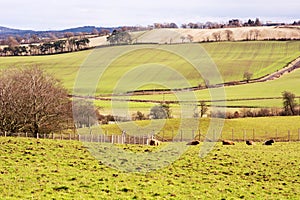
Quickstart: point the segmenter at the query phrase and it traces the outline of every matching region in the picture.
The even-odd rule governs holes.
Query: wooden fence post
[[[232,141],[234,141],[234,129],[232,129]]]
[[[288,130],[288,142],[290,142],[290,130]]]
[[[195,138],[195,130],[192,130],[192,140],[196,139]]]
[[[172,142],[174,142],[174,129],[172,129]]]
[[[298,141],[300,141],[300,127],[298,130]]]
[[[201,132],[199,128],[199,141],[201,141]]]
[[[142,136],[142,140],[143,146],[145,143],[144,139],[145,139],[144,135]]]
[[[213,130],[213,142],[215,142],[216,138],[216,132],[214,128]]]
[[[181,143],[183,140],[183,132],[184,131],[180,130],[181,134]]]
[[[276,139],[278,139],[278,129],[276,129]]]

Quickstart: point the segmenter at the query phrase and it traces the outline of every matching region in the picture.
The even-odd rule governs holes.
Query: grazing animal
[[[236,144],[232,141],[227,140],[223,140],[222,143],[224,145],[234,145]]]
[[[194,140],[186,144],[189,145],[197,145],[201,143],[197,140]]]
[[[160,145],[160,141],[159,141],[155,139],[148,139],[147,142],[148,145],[153,146],[159,146]]]
[[[268,140],[264,142],[264,145],[271,145],[276,142],[275,141],[274,139],[273,139],[269,140]]]
[[[255,145],[254,141],[249,140],[251,141],[247,140],[246,143],[248,145]]]

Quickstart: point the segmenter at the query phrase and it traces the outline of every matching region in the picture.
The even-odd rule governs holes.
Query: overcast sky
[[[148,25],[157,22],[174,22],[179,25],[190,22],[204,22],[208,21],[219,22],[224,22],[232,18],[246,19],[258,17],[263,20],[292,22],[294,20],[300,20],[300,0],[202,0],[5,0],[1,0],[0,7],[0,26],[5,26],[15,28],[40,30],[57,29],[62,29],[86,25],[103,26],[136,25]]]

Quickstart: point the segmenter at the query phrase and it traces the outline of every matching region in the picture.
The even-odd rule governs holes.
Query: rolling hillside
[[[116,83],[120,77],[137,66],[148,64],[155,63],[170,67],[178,71],[184,75],[191,85],[196,86],[204,82],[202,78],[194,72],[190,64],[183,59],[162,49],[168,49],[168,45],[130,45],[126,46],[119,46],[99,48],[94,51],[90,50],[86,51],[65,54],[46,56],[22,57],[0,57],[0,68],[3,69],[14,67],[20,67],[36,65],[44,69],[53,74],[62,81],[66,88],[71,92],[79,69],[91,53],[94,55],[99,55],[99,60],[105,62],[109,57],[114,58],[114,55],[118,55],[116,50],[124,49],[127,53],[116,59],[111,63],[102,78],[102,86],[98,85],[97,93],[111,93]],[[253,42],[235,42],[205,43],[200,46],[205,50],[212,60],[217,65],[224,82],[243,80],[243,76],[244,72],[248,71],[253,73],[253,78],[257,78],[271,73],[284,67],[290,62],[300,56],[300,41],[276,42],[251,41]],[[186,48],[188,44],[180,44],[170,47],[180,50]],[[158,88],[155,85],[149,85],[139,89],[145,89]],[[193,55],[197,58],[197,52],[189,52]],[[170,81],[175,81],[175,87],[177,82],[170,77]]]
[[[135,42],[144,43],[158,43],[162,44],[167,43],[175,43],[190,42],[187,38],[188,35],[192,36],[194,42],[215,41],[214,33],[220,34],[221,37],[220,40],[227,40],[226,30],[232,31],[232,40],[239,41],[248,39],[253,40],[257,32],[257,40],[282,39],[282,38],[295,39],[300,39],[300,27],[243,27],[241,28],[237,28],[215,29],[156,29],[146,32],[134,33],[133,36]],[[182,40],[182,36],[186,38]]]

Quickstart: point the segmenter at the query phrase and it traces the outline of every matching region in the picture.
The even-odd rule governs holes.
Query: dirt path
[[[300,68],[300,57],[298,58],[290,63],[290,64],[280,70],[278,70],[278,71],[264,77],[260,78],[255,81],[252,82],[261,82],[277,79],[281,77],[283,75],[287,73],[289,73],[295,70],[296,69]]]

